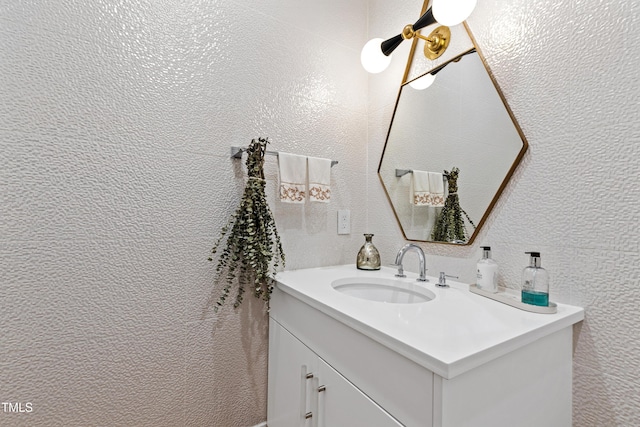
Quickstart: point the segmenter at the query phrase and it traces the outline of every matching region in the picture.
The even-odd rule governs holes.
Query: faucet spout
[[[418,255],[419,259],[419,278],[416,280],[425,282],[429,280],[426,279],[426,267],[425,254],[420,246],[410,243],[403,246],[398,252],[396,257],[395,264],[398,268],[398,274],[396,274],[396,277],[407,277],[404,275],[404,271],[402,262],[405,254],[411,250],[416,251]]]

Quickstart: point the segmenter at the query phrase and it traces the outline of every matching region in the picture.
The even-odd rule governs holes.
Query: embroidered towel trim
[[[331,196],[330,182],[331,176],[331,159],[308,157],[309,197],[310,202],[316,202],[329,203]]]
[[[429,172],[424,171],[414,170],[411,177],[410,188],[410,203],[416,206],[428,206],[430,202]]]
[[[430,192],[428,204],[429,206],[438,207],[444,207],[445,202],[444,191],[444,182],[442,173],[434,172],[428,172],[429,178],[429,188]]]
[[[278,156],[279,171],[280,177],[280,201],[284,203],[290,203],[301,204],[305,203],[306,191],[307,157],[288,153],[280,152]]]

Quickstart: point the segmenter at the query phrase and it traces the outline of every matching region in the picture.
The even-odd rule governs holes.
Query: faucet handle
[[[438,285],[437,283],[436,286],[441,287],[449,287],[449,286],[446,282],[446,277],[458,279],[458,276],[446,275],[445,272],[440,272]]]
[[[397,275],[396,273],[395,276],[395,277],[402,278],[406,278],[406,276],[404,273],[403,266],[400,262],[400,264],[393,263],[395,264],[391,264],[391,266],[396,267],[397,267],[398,271]]]
[[[394,263],[392,264],[388,264],[392,267],[396,267],[398,269],[398,273],[396,273],[395,277],[401,277],[399,278],[407,277],[406,273],[405,275],[404,272],[404,268],[402,265],[402,263],[398,264]]]

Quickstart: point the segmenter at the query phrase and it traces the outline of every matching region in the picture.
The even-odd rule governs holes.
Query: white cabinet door
[[[319,360],[318,379],[320,386],[318,393],[318,427],[402,427],[402,425],[340,374],[322,360]]]
[[[315,419],[305,417],[313,408],[317,401],[316,372],[318,364],[318,356],[274,320],[270,319],[269,342],[268,400],[267,417],[269,427],[314,427]]]
[[[270,318],[269,345],[269,366],[267,424],[271,427],[403,427],[400,423],[325,362],[278,323]]]

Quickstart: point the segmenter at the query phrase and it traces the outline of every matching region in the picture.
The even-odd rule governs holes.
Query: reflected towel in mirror
[[[443,207],[445,203],[444,190],[444,181],[442,173],[434,172],[428,172],[429,178],[429,191],[430,193],[428,203],[429,206],[438,207]]]
[[[429,206],[430,200],[430,195],[429,172],[416,170],[415,169],[411,175],[410,190],[410,203],[416,206]]]

